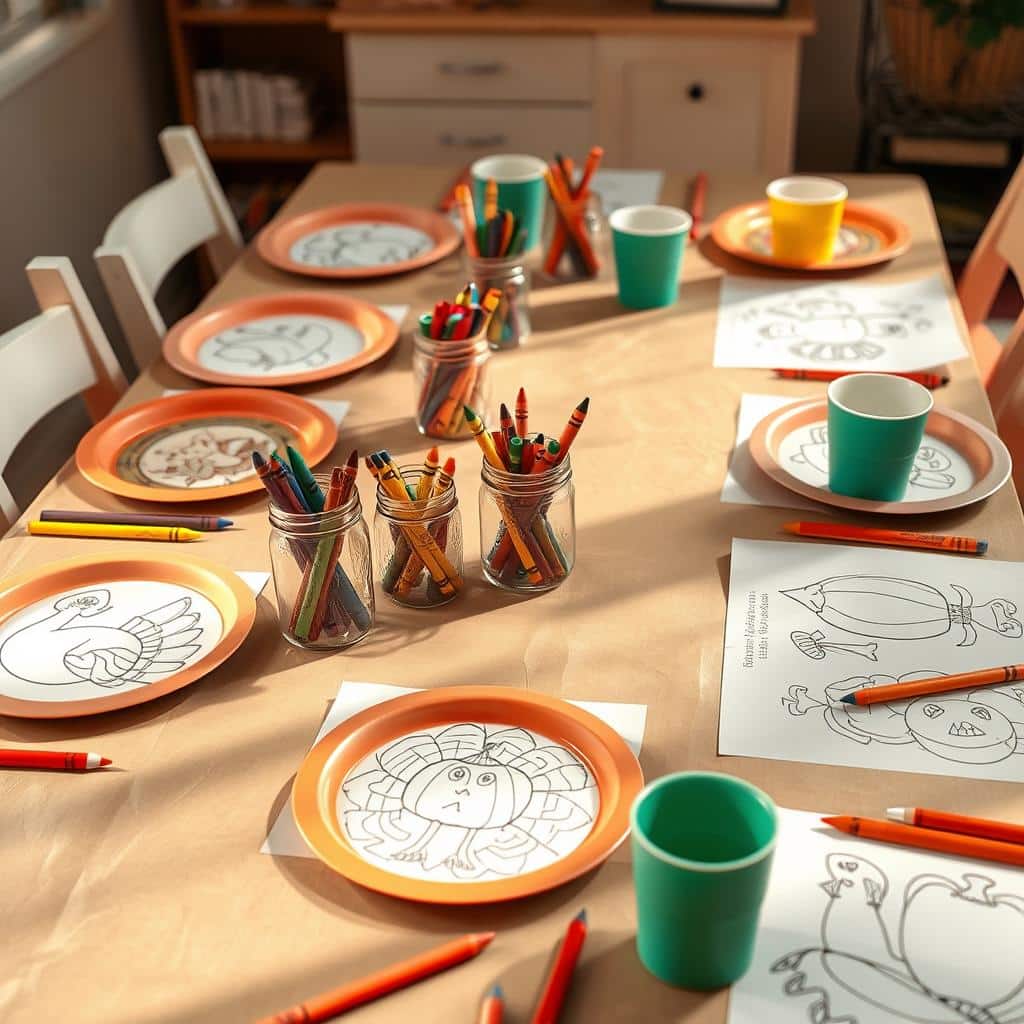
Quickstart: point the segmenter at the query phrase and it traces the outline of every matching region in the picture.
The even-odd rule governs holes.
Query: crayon
[[[472,194],[469,186],[465,183],[461,183],[456,186],[455,193],[459,209],[463,230],[464,241],[470,256],[479,257],[480,251],[477,242],[477,229]]]
[[[917,827],[883,820],[876,820],[852,816],[822,817],[823,822],[842,832],[865,839],[930,850],[942,853],[997,862],[1024,867],[1024,846],[1017,844]]]
[[[523,387],[520,387],[515,402],[515,420],[516,432],[520,437],[525,438],[528,433],[528,402],[526,393]]]
[[[398,466],[394,461],[390,454],[387,450],[382,450],[378,453],[386,464],[390,467],[396,477],[406,491],[410,500],[415,500],[416,494],[416,490],[414,486],[406,482],[400,471]]]
[[[433,446],[427,453],[422,471],[416,486],[416,500],[422,500],[428,497],[433,489],[434,479],[439,466],[439,452],[437,447]]]
[[[495,469],[505,471],[505,466],[498,453],[491,436],[487,431],[483,422],[469,405],[463,407],[465,419],[474,438],[480,447],[487,462]]]
[[[509,466],[509,458],[507,444],[503,434],[499,431],[489,431],[492,441],[505,469],[508,470]]]
[[[585,397],[572,412],[568,421],[559,438],[560,452],[558,461],[563,460],[568,453],[569,448],[575,440],[586,418],[589,408],[589,397]]]
[[[507,448],[513,436],[517,436],[515,424],[511,413],[505,403],[501,403],[499,414],[499,425],[502,435],[505,439]]]
[[[906,699],[991,685],[1002,685],[1024,679],[1024,663],[1010,666],[982,669],[924,679],[917,681],[863,688],[847,693],[840,698],[841,702],[858,706],[865,706],[882,702]]]
[[[417,583],[425,564],[416,552],[412,552],[409,557],[394,589],[394,593],[400,596],[406,596]],[[443,468],[438,469],[431,491],[428,497],[432,500],[441,496],[449,486],[453,486],[453,475],[455,468],[455,459],[448,458]],[[430,533],[440,549],[445,552],[447,538],[447,520]],[[431,576],[431,583],[435,582]]]
[[[484,205],[483,214],[485,222],[489,222],[497,216],[498,210],[497,202],[498,200],[498,188],[497,181],[493,178],[486,180],[484,194]]]
[[[521,472],[521,464],[524,442],[522,438],[514,435],[509,442],[509,468],[511,472],[517,473]]]
[[[562,1006],[571,983],[573,974],[587,934],[587,917],[585,909],[581,911],[569,925],[559,945],[537,1002],[530,1019],[530,1024],[555,1024],[559,1017]]]
[[[524,439],[521,457],[520,468],[520,472],[524,474],[531,474],[535,459],[535,444],[528,440]]]
[[[118,524],[70,523],[34,520],[27,523],[27,532],[34,536],[141,540],[179,542],[194,541],[202,538],[202,532],[183,527],[123,525]]]
[[[841,540],[847,542],[879,544],[900,547],[945,551],[950,553],[985,554],[988,549],[988,541],[965,536],[945,535],[856,526],[858,525],[807,521],[796,521],[783,524],[783,530],[795,535],[823,539]]]
[[[285,447],[289,464],[300,488],[303,497],[311,512],[318,513],[324,510],[324,494],[301,454],[293,446],[289,445]]]
[[[45,750],[22,749],[0,749],[0,768],[21,768],[44,769],[63,771],[85,771],[107,766],[113,763],[111,759],[89,752],[64,752]]]
[[[979,818],[924,808],[908,807],[896,807],[886,809],[886,817],[892,821],[902,822],[908,825],[1011,843],[1024,846],[1024,825],[991,819]]]
[[[799,369],[776,368],[773,372],[779,377],[785,379],[807,380],[828,382],[859,371],[822,371]],[[949,384],[950,376],[933,372],[924,371],[920,372],[888,373],[888,375],[905,378],[916,382],[931,390]]]
[[[311,509],[304,493],[289,465],[275,452],[271,456],[270,462],[281,474],[282,488],[294,495],[297,514],[311,514]]]
[[[397,583],[403,569],[412,553],[412,550],[403,532],[396,527],[392,527],[391,533],[395,544],[395,549],[382,577],[382,586],[386,592],[391,593]],[[366,456],[364,462],[375,481],[380,484],[380,472],[373,461],[373,456]]]
[[[215,532],[233,526],[233,521],[227,518],[210,515],[140,513],[118,511],[108,512],[89,510],[41,510],[39,517],[40,521],[49,522],[84,523],[118,525],[159,526],[179,526],[203,532]]]

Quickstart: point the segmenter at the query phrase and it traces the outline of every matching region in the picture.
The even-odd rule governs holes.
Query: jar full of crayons
[[[374,621],[374,594],[369,531],[363,516],[358,489],[350,487],[339,505],[331,501],[332,478],[316,475],[315,480],[329,499],[325,511],[297,510],[275,501],[272,489],[269,509],[270,531],[270,555],[282,634],[292,644],[309,650],[327,650],[348,647],[366,636]]]
[[[484,323],[476,335],[462,340],[447,340],[431,338],[421,327],[413,334],[413,378],[416,407],[416,424],[420,433],[430,437],[448,439],[469,435],[462,410],[465,404],[486,409],[490,403],[489,367],[491,352]]]
[[[494,290],[499,297],[496,308],[488,323],[486,335],[491,348],[497,350],[516,348],[526,340],[531,332],[529,305],[530,277],[522,253],[508,256],[492,257],[467,255],[469,273],[481,294]]]
[[[569,282],[595,278],[600,270],[599,250],[604,241],[605,225],[601,195],[595,192],[590,192],[581,198],[572,200],[565,206],[549,205],[543,233],[543,275],[552,281]],[[566,223],[570,222],[575,226],[571,234]]]

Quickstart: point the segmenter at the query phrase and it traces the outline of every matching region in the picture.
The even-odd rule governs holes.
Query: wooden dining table
[[[376,626],[363,643],[338,653],[305,653],[282,640],[271,582],[259,599],[256,626],[236,654],[205,678],[174,694],[119,712],[67,720],[0,719],[0,745],[97,751],[114,760],[114,768],[86,774],[0,772],[0,1018],[8,1024],[62,1021],[137,1024],[251,1021],[465,932],[495,929],[497,940],[474,961],[353,1013],[358,1022],[469,1023],[486,988],[501,981],[511,1022],[526,1021],[553,946],[577,910],[586,906],[591,928],[562,1020],[569,1022],[659,1021],[716,1024],[727,1017],[728,991],[698,994],[667,987],[642,969],[634,950],[635,920],[628,842],[592,873],[547,893],[507,904],[454,908],[404,902],[355,886],[314,859],[260,854],[267,831],[289,798],[292,779],[343,680],[425,687],[498,684],[576,700],[634,702],[648,706],[641,762],[646,779],[682,769],[716,769],[751,780],[786,808],[876,814],[887,805],[919,805],[1024,820],[1024,787],[1006,783],[717,755],[723,634],[732,538],[779,539],[792,510],[720,503],[742,392],[770,392],[795,398],[822,393],[824,384],[775,380],[769,370],[713,368],[712,354],[722,270],[771,276],[774,272],[739,264],[702,239],[687,249],[677,305],[638,313],[619,306],[607,238],[605,263],[597,280],[554,285],[535,277],[531,300],[533,333],[520,349],[496,353],[492,362],[494,405],[527,387],[534,429],[559,431],[575,403],[589,394],[591,412],[572,454],[578,536],[576,569],[560,589],[528,599],[491,588],[480,577],[478,523],[479,451],[471,441],[441,444],[442,454],[454,456],[466,542],[466,591],[436,611],[401,610],[378,590]],[[284,289],[337,290],[382,304],[409,304],[401,340],[389,357],[352,375],[293,390],[301,395],[351,401],[332,460],[387,447],[399,462],[420,462],[429,443],[415,429],[410,334],[417,316],[456,292],[467,277],[461,252],[412,275],[336,284],[290,276],[266,265],[250,247],[205,299],[202,308]],[[142,542],[27,537],[23,523],[43,507],[120,509],[124,503],[89,484],[71,463],[64,466],[0,545],[4,573],[43,572],[47,563],[83,553],[198,556],[238,570],[269,570],[267,508],[259,494],[214,509],[234,519],[236,527],[176,550]],[[903,176],[848,176],[850,195],[906,221],[914,239],[908,253],[856,277],[888,284],[941,274],[966,340],[931,203],[921,180]],[[291,197],[280,217],[348,201],[397,201],[433,208],[453,169],[318,165]],[[901,526],[986,537],[991,559],[1024,558],[1024,519],[1011,482],[986,501],[957,511],[901,520]],[[994,425],[974,363],[957,361],[935,402]],[[171,389],[201,387],[158,360],[133,382],[120,405],[129,406]],[[761,179],[711,176],[707,217],[764,192]],[[667,174],[661,201],[685,206],[688,182]],[[364,472],[358,485],[368,521],[374,511],[373,483]]]

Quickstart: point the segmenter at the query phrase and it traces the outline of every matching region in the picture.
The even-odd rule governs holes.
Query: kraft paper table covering
[[[877,814],[886,806],[915,804],[1024,820],[1024,793],[1015,785],[716,756],[727,555],[733,536],[773,539],[792,511],[719,503],[742,392],[822,394],[822,384],[769,381],[767,371],[711,368],[720,270],[690,247],[678,307],[643,313],[628,313],[615,302],[613,278],[533,290],[534,333],[525,349],[495,356],[494,396],[511,397],[525,383],[536,427],[559,431],[575,401],[591,394],[591,415],[573,454],[579,533],[578,567],[563,588],[533,600],[510,598],[478,581],[477,509],[480,455],[471,441],[441,447],[455,457],[467,540],[466,594],[432,613],[402,610],[381,598],[376,631],[363,644],[338,657],[303,653],[282,642],[266,592],[259,600],[256,627],[236,656],[199,683],[159,701],[99,718],[58,722],[0,721],[0,743],[101,750],[119,770],[84,777],[26,772],[0,774],[0,830],[4,852],[0,913],[11,941],[4,944],[0,1016],[8,1024],[64,1019],[142,1024],[251,1020],[465,931],[496,927],[499,939],[473,963],[359,1011],[359,1023],[471,1021],[481,992],[500,977],[516,1020],[528,1013],[553,943],[584,904],[592,925],[564,1020],[722,1023],[728,994],[699,995],[672,990],[646,975],[632,951],[635,922],[628,851],[623,847],[597,872],[564,888],[516,904],[459,910],[405,904],[358,889],[313,860],[264,857],[257,852],[327,703],[344,677],[415,686],[505,683],[568,698],[646,703],[649,709],[642,761],[647,778],[683,768],[719,769],[750,779],[786,807]],[[355,375],[295,391],[352,402],[335,455],[386,445],[399,460],[420,459],[428,446],[413,430],[408,336],[390,356]],[[287,203],[290,214],[343,200],[394,200],[432,206],[455,171],[326,164],[318,167]],[[909,223],[915,241],[909,253],[874,274],[892,282],[938,272],[951,288],[930,202],[914,177],[849,177],[851,197],[876,204]],[[1009,485],[980,506],[900,525],[985,536],[995,559],[1024,558],[1024,524],[1016,494]],[[197,554],[249,569],[268,568],[266,505],[256,496],[224,504],[238,527],[193,546]],[[416,274],[345,289],[375,302],[410,303],[415,314],[464,283],[458,255]],[[248,250],[206,300],[207,305],[281,288],[334,286],[280,274]],[[19,527],[2,544],[4,572],[24,571],[83,551],[81,540],[27,538]],[[30,508],[123,507],[65,467]],[[940,401],[993,426],[972,361],[957,362]],[[762,194],[764,180],[710,175],[708,215]],[[159,362],[133,385],[124,405],[192,384]],[[669,174],[660,199],[685,205],[689,181]],[[373,508],[371,481],[361,473],[363,507]],[[759,272],[729,259],[730,272]],[[98,542],[88,550],[127,550]]]

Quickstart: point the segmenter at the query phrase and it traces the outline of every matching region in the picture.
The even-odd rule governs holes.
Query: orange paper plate
[[[449,218],[433,211],[396,204],[351,203],[317,210],[285,219],[273,220],[257,237],[256,248],[263,259],[271,265],[296,274],[339,279],[355,279],[392,275],[420,268],[442,259],[457,248],[461,238]]]
[[[292,806],[299,830],[318,858],[353,882],[403,899],[444,904],[474,904],[510,900],[545,891],[575,878],[601,864],[628,835],[630,805],[644,783],[638,761],[620,735],[596,717],[572,704],[534,692],[498,686],[443,687],[398,697],[353,716],[318,742],[301,765],[293,785]]]
[[[853,202],[846,202],[835,255],[830,262],[807,265],[778,259],[771,254],[771,228],[767,200],[735,207],[721,214],[711,226],[711,235],[715,243],[726,252],[745,260],[769,266],[813,272],[851,270],[888,261],[908,250],[910,243],[910,231],[904,223],[873,207]]]
[[[54,563],[0,581],[0,714],[29,718],[58,718],[101,713],[150,701],[194,682],[225,661],[240,645],[255,622],[256,604],[252,592],[233,571],[206,561],[176,554],[172,557],[87,556]]]
[[[317,381],[352,372],[384,356],[398,339],[398,325],[380,309],[361,300],[315,291],[277,293],[236,301],[214,309],[192,314],[177,323],[164,339],[163,354],[169,364],[186,376],[216,384],[279,387]]]
[[[252,467],[252,452],[259,451],[266,456],[290,443],[300,451],[311,466],[321,461],[331,452],[337,440],[337,427],[327,413],[312,403],[286,392],[249,388],[207,388],[144,402],[100,421],[81,439],[76,452],[76,464],[83,476],[102,490],[139,501],[186,502],[213,500],[259,491],[262,486]]]
[[[828,488],[827,399],[799,400],[764,417],[751,433],[748,444],[752,458],[768,476],[791,491],[830,506],[865,512],[904,515],[917,515],[964,507],[988,497],[1005,483],[1011,474],[1011,456],[1002,441],[990,430],[966,416],[949,409],[934,407],[926,422],[925,435],[904,499],[897,502],[875,501],[834,494]]]

